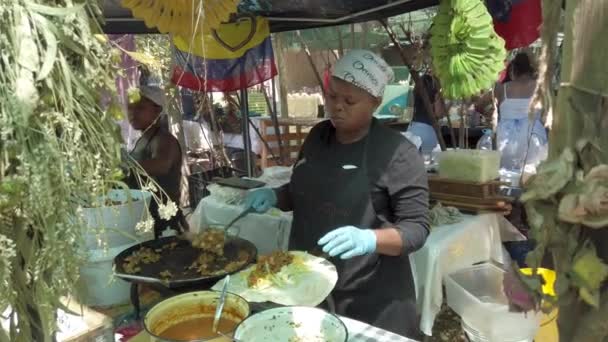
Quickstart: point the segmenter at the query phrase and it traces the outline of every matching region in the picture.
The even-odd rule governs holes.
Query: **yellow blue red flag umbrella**
[[[172,81],[177,85],[197,91],[232,91],[247,88],[261,83],[272,78],[277,74],[268,21],[261,17],[244,17],[233,23],[221,24],[218,29],[209,31],[196,37],[191,40],[186,37],[178,36],[173,37],[174,47],[174,62],[172,76]]]

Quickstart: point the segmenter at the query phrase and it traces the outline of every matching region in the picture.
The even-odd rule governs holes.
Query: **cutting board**
[[[452,206],[464,211],[477,213],[488,212],[503,212],[508,211],[503,207],[498,205],[499,202],[504,202],[505,204],[512,203],[514,199],[510,197],[505,197],[500,194],[500,189],[505,183],[498,181],[479,183],[459,181],[442,178],[435,175],[429,175],[429,187],[431,200],[439,202],[446,206]]]

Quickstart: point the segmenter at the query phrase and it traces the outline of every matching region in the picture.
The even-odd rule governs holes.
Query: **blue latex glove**
[[[319,240],[318,244],[323,246],[323,251],[333,257],[338,256],[342,259],[349,259],[358,256],[366,255],[375,252],[377,240],[374,231],[369,229],[360,229],[353,226],[348,226],[339,228],[328,233]]]
[[[276,206],[277,202],[277,198],[274,190],[269,188],[262,188],[258,189],[250,190],[247,194],[245,199],[244,206],[246,209],[253,208],[256,212],[261,213],[265,213],[272,207]]]

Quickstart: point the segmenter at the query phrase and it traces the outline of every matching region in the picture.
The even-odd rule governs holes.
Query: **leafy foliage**
[[[575,155],[571,148],[565,148],[559,158],[542,163],[538,174],[530,180],[522,200],[525,201],[532,235],[538,245],[528,258],[530,264],[537,268],[547,249],[561,256],[555,259],[559,264],[557,296],[563,296],[571,290],[577,291],[581,298],[590,305],[598,307],[599,303],[599,293],[601,285],[608,277],[608,268],[598,256],[594,247],[583,233],[580,223],[584,225],[584,229],[597,228],[605,228],[608,214],[606,207],[606,165],[597,166],[586,175],[581,171],[575,171],[579,167],[580,155]],[[539,291],[540,286],[530,287]]]
[[[114,88],[110,51],[104,39],[98,39],[94,34],[101,32],[95,18],[101,14],[96,2],[81,0],[4,0],[0,11],[0,244],[3,248],[0,252],[0,311],[11,307],[11,331],[0,335],[0,339],[8,338],[12,341],[50,341],[55,327],[55,313],[60,297],[72,293],[79,273],[82,226],[76,217],[82,204],[104,193],[111,184],[120,178],[120,133],[109,112],[100,107],[102,96]]]

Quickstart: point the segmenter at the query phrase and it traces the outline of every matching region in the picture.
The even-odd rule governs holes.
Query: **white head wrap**
[[[382,97],[387,84],[392,81],[394,77],[394,73],[392,69],[381,57],[370,51],[357,49],[359,50],[351,50],[338,61],[333,68],[332,75],[333,76],[352,84],[366,91],[375,97]]]
[[[149,86],[145,85],[147,86],[141,86],[140,89],[140,93],[142,97],[144,97],[148,99],[157,105],[161,107],[164,107],[165,103],[165,96],[164,91],[160,88],[156,86]]]

